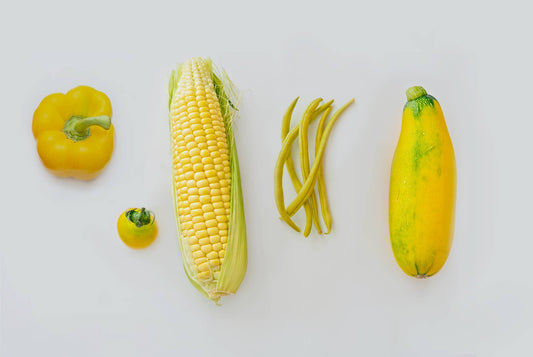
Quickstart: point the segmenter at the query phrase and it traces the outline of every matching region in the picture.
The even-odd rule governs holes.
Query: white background
[[[533,77],[532,29],[530,11],[519,2],[463,1],[316,2],[176,1],[122,2],[98,1],[6,1],[0,13],[1,62],[0,71],[1,124],[0,356],[341,356],[531,356],[533,352],[531,253],[533,246],[531,200],[533,196],[531,88]],[[222,308],[202,297],[189,283],[183,271],[177,245],[170,184],[170,150],[167,115],[167,80],[176,63],[196,55],[212,57],[219,66],[224,67],[243,93],[236,133],[245,199],[249,252],[249,271],[237,295],[224,299]],[[387,214],[390,164],[400,127],[406,87],[420,83],[441,102],[456,151],[458,170],[456,234],[452,252],[442,272],[422,282],[404,275],[396,264],[389,244]],[[296,96],[303,98],[297,112],[314,97],[335,98],[338,105],[355,96],[356,104],[343,116],[330,137],[325,164],[334,225],[331,236],[303,238],[278,219],[273,198],[273,168],[280,145],[280,119],[289,103]],[[113,104],[117,146],[109,166],[100,177],[89,183],[55,178],[43,168],[36,153],[31,127],[33,110],[47,93],[66,91],[82,83],[106,92]],[[115,228],[117,216],[129,206],[146,206],[156,212],[160,229],[158,240],[145,251],[132,251],[119,240]],[[302,226],[302,214],[295,219]]]

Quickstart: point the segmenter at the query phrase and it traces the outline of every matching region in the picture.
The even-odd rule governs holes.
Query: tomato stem
[[[88,117],[84,118],[79,116],[73,116],[65,122],[65,127],[64,125],[63,131],[68,138],[76,142],[87,139],[91,135],[90,130],[90,126],[97,125],[106,130],[110,129],[111,121],[110,116],[102,115],[103,116]]]
[[[133,223],[138,227],[141,227],[148,224],[153,223],[152,217],[151,216],[151,212],[143,207],[140,210],[137,208],[129,210],[125,213],[126,217]]]

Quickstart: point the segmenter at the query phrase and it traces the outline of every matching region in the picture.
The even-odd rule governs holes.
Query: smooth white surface
[[[532,356],[533,312],[531,201],[533,197],[531,87],[533,81],[530,12],[520,3],[448,1],[328,2],[265,2],[227,1],[209,2],[150,1],[146,3],[106,1],[51,1],[7,2],[0,13],[0,97],[2,102],[0,284],[0,356],[46,356]],[[197,55],[212,57],[242,90],[241,116],[236,133],[242,173],[249,243],[249,269],[238,295],[224,299],[222,308],[201,297],[185,278],[177,246],[170,187],[170,161],[167,113],[167,79],[176,63]],[[447,264],[437,276],[422,282],[405,276],[396,265],[389,244],[387,214],[390,163],[399,132],[405,88],[420,83],[441,102],[455,147],[458,167],[458,192],[455,242]],[[296,95],[305,103],[316,97],[335,98],[339,105],[354,96],[357,102],[339,122],[331,137],[326,159],[327,183],[334,221],[333,233],[325,239],[314,234],[307,240],[278,220],[273,198],[273,168],[280,145],[280,117]],[[83,83],[108,93],[113,104],[117,146],[110,165],[98,179],[89,183],[58,179],[47,173],[37,157],[31,126],[32,112],[46,94],[66,91]],[[143,205],[156,212],[161,232],[154,245],[143,251],[131,251],[116,237],[116,216],[128,207]]]

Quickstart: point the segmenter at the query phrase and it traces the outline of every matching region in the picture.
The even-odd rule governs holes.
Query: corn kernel
[[[195,259],[200,258],[205,256],[205,252],[204,254],[201,250],[197,250],[192,253],[192,257]]]
[[[218,252],[214,251],[209,252],[206,256],[207,258],[208,259],[214,259],[219,258],[219,256]]]
[[[215,170],[206,170],[206,176],[209,177],[215,177],[217,175],[217,171]]]
[[[203,213],[203,216],[205,220],[209,220],[217,218],[216,217],[216,213],[214,212],[206,212],[208,213]],[[208,233],[210,234],[212,233],[209,233],[209,229],[208,228]]]
[[[199,273],[198,274],[198,278],[202,280],[208,280],[211,276],[210,271],[203,271]]]
[[[198,194],[198,188],[194,187],[190,187],[192,188],[188,188],[187,193],[189,195],[194,195]]]
[[[191,210],[194,209],[198,209],[202,208],[202,204],[198,202],[192,202],[194,203],[190,203],[189,206]]]
[[[218,227],[216,226],[220,224],[214,219],[212,219],[205,222],[206,227],[210,228],[214,227]]]
[[[195,186],[199,187],[200,188],[208,186],[209,184],[208,180],[203,179],[201,180],[200,180],[196,182],[195,181]]]
[[[206,271],[209,270],[209,263],[205,262],[206,263],[203,263],[199,265],[198,266],[198,270],[202,271]]]
[[[196,237],[199,239],[204,238],[208,238],[208,232],[205,230],[201,230],[196,232]]]
[[[203,238],[199,239],[198,244],[201,246],[203,246],[207,244],[210,244],[210,241],[208,237]]]
[[[200,155],[200,149],[199,149],[196,147],[192,148],[189,152],[189,154],[191,157],[195,156]]]
[[[194,175],[194,180],[198,181],[206,178],[206,174],[205,176],[204,172],[196,172]]]
[[[206,229],[205,223],[201,222],[199,223],[195,223],[193,226],[194,229],[197,230],[201,230]]]
[[[195,216],[199,216],[203,215],[203,211],[200,209],[193,209],[190,214],[193,218]],[[215,213],[216,215],[216,212]]]
[[[201,195],[206,195],[210,193],[211,188],[209,187],[203,187],[198,189],[198,194]]]
[[[207,258],[205,257],[202,257],[194,259],[194,262],[196,266],[197,266],[205,262],[207,262]]]
[[[194,244],[190,246],[190,248],[192,252],[196,251],[200,249],[200,245],[198,244]]]
[[[205,212],[213,212],[214,209],[212,204],[208,203],[209,204],[205,204],[202,206],[202,210]]]

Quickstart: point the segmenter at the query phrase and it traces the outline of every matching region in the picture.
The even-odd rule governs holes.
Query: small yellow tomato
[[[158,231],[157,225],[154,214],[144,208],[132,208],[123,212],[120,216],[117,223],[117,228],[119,236],[126,245],[132,248],[140,249],[149,246],[156,238]]]

